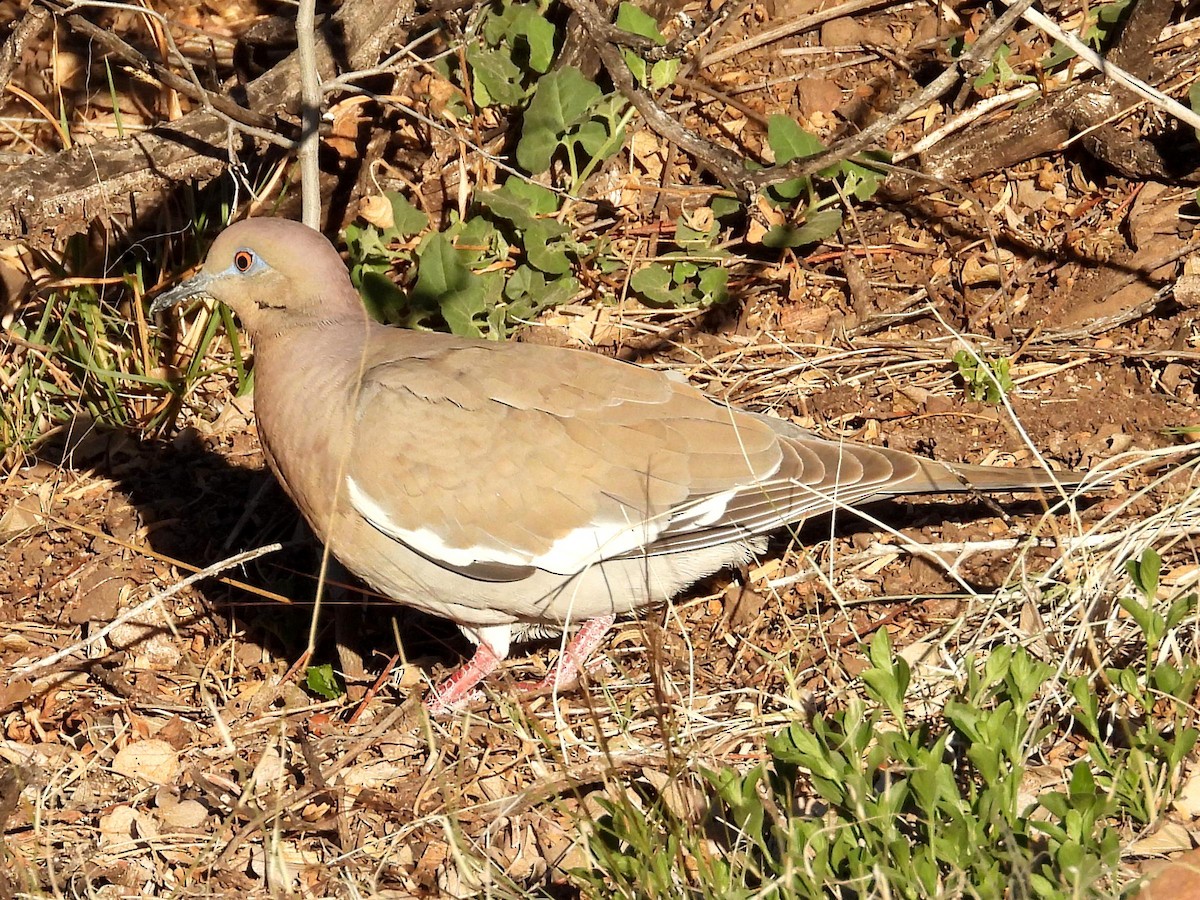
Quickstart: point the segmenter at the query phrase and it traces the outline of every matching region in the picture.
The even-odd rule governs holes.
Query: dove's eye
[[[245,273],[251,269],[255,262],[255,255],[249,250],[241,249],[234,254],[233,261],[234,266],[238,272]]]

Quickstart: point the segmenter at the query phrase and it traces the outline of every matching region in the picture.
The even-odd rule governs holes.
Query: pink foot
[[[573,685],[585,667],[589,672],[594,667],[585,665],[588,658],[600,644],[615,621],[615,616],[611,614],[587,620],[560,655],[553,670],[540,682],[522,686],[523,690],[540,693],[549,693],[562,690]]]
[[[426,699],[425,706],[430,715],[439,716],[455,712],[474,700],[478,699],[483,695],[475,687],[500,665],[501,660],[486,643],[480,642],[470,660],[456,671],[433,691]]]

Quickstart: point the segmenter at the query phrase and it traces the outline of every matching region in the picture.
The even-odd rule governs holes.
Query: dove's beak
[[[157,295],[150,306],[149,312],[151,316],[155,316],[183,302],[199,297],[211,297],[207,289],[214,277],[210,274],[203,271],[182,282],[174,288]]]

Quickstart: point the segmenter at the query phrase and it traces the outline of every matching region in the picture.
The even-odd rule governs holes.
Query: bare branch
[[[302,205],[302,221],[310,227],[319,231],[321,220],[321,200],[319,178],[319,130],[321,113],[322,95],[316,60],[315,15],[315,0],[300,0],[296,18],[297,51],[302,93],[301,122],[301,135],[297,150],[301,173]]]

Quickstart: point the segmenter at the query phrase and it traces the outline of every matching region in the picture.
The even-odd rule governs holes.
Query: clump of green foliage
[[[1000,405],[1003,397],[1015,386],[1010,374],[1011,362],[1008,358],[984,359],[964,349],[955,353],[953,359],[968,398],[974,401],[981,401],[991,405]]]
[[[906,706],[912,671],[894,652],[885,630],[877,632],[867,652],[872,666],[860,675],[866,699],[851,697],[841,709],[787,725],[766,742],[766,760],[750,769],[700,770],[709,788],[703,822],[687,821],[648,788],[633,799],[603,802],[603,814],[589,824],[590,865],[574,875],[592,896],[655,898],[1022,896],[1051,898],[1119,895],[1120,829],[1146,826],[1161,816],[1199,735],[1191,723],[1200,665],[1168,638],[1197,610],[1196,595],[1179,598],[1162,613],[1154,605],[1156,555],[1151,552],[1130,566],[1142,597],[1120,600],[1147,643],[1145,652],[1104,671],[1067,676],[1020,647],[997,646],[985,657],[965,660],[965,679],[932,717],[917,717]],[[1028,768],[1052,748],[1074,747],[1062,788],[1031,796],[1021,791]],[[815,796],[820,802],[801,805],[798,798]]]
[[[581,290],[580,268],[585,262],[610,275],[629,264],[609,253],[606,237],[567,226],[575,215],[575,197],[597,167],[620,151],[634,110],[620,92],[603,90],[574,67],[552,65],[563,37],[546,16],[545,3],[501,0],[483,9],[468,38],[464,68],[445,58],[438,63],[444,76],[461,89],[461,100],[448,108],[465,117],[469,106],[501,108],[520,122],[511,157],[517,168],[497,190],[477,193],[467,215],[439,233],[430,232],[427,219],[396,195],[390,195],[396,224],[388,229],[357,223],[346,231],[355,280],[377,318],[414,327],[445,327],[460,335],[501,339],[544,309],[568,300]],[[702,226],[677,220],[674,235],[650,262],[629,273],[628,286],[646,304],[658,307],[707,307],[727,300],[732,255],[721,240],[729,223],[747,214],[736,199],[717,195]],[[761,240],[764,247],[775,250],[806,247],[831,237],[843,224],[839,205],[871,198],[882,177],[866,160],[832,165],[813,177],[793,179],[769,189],[766,201],[794,224],[773,225]],[[773,116],[769,124],[768,143],[778,163],[807,158],[826,148],[787,116]],[[647,60],[628,48],[622,52],[634,81],[653,91],[670,87],[679,71],[677,59]],[[617,8],[615,27],[662,46],[667,42],[652,16],[627,2]]]

